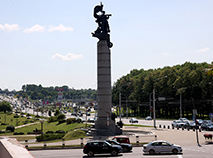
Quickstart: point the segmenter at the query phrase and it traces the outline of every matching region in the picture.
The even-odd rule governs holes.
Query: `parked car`
[[[180,128],[184,126],[186,124],[180,120],[174,120],[174,122],[173,120],[171,124],[172,126],[173,127]]]
[[[119,154],[117,153],[119,153],[123,152],[122,147],[119,145],[112,145],[106,141],[100,140],[95,140],[91,141],[88,141],[84,147],[83,149],[83,153],[88,155],[90,157],[95,155],[93,154],[98,154],[109,153],[114,156]]]
[[[74,112],[72,113],[71,114],[71,115],[76,116],[78,115],[76,114],[78,113]]]
[[[143,146],[143,152],[151,154],[160,153],[171,153],[175,154],[180,153],[183,151],[181,146],[169,143],[170,142],[162,141],[155,141],[151,142]]]
[[[144,119],[147,120],[152,120],[152,117],[150,116],[148,116]]]
[[[88,112],[84,113],[88,116],[90,116],[90,113]]]
[[[129,137],[125,136],[116,136],[111,139],[114,140],[115,140],[120,143],[126,143],[130,144],[130,142]]]
[[[132,145],[127,143],[120,143],[114,140],[106,140],[107,142],[113,145],[120,145],[122,147],[123,151],[124,152],[128,152],[132,150]]]
[[[76,114],[79,116],[82,117],[84,115],[80,112]]]
[[[184,128],[189,129],[187,128],[192,129],[196,129],[197,128],[198,130],[199,126],[198,127],[194,121],[189,121],[191,122],[185,122]]]
[[[190,121],[186,118],[179,118],[179,120],[180,120],[185,123],[185,122],[189,122]]]
[[[196,119],[196,120],[198,123],[198,125],[201,125],[203,121],[202,119]]]
[[[208,124],[213,124],[211,120],[203,120],[203,122],[201,123]]]
[[[138,123],[138,120],[136,118],[132,118],[128,121],[131,123]]]
[[[201,129],[204,130],[213,130],[213,125],[211,121],[212,120],[203,120],[202,124],[201,125]]]

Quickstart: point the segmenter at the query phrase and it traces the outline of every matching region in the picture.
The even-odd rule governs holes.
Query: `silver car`
[[[169,143],[170,142],[162,141],[154,141],[152,142],[147,144],[143,146],[143,152],[151,154],[160,153],[174,153],[172,154],[182,153],[182,151],[183,151],[181,146]]]

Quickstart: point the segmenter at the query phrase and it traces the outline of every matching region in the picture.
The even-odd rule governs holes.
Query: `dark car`
[[[106,140],[107,142],[113,145],[120,145],[122,147],[123,151],[124,152],[128,152],[132,150],[132,145],[130,144],[124,143],[120,143],[114,140]]]
[[[90,156],[94,156],[94,154],[98,154],[109,153],[114,156],[119,155],[117,154],[123,152],[122,147],[118,145],[112,145],[106,141],[102,140],[94,140],[92,141],[88,141],[86,145],[85,145],[83,149],[83,153],[88,155],[90,158]]]

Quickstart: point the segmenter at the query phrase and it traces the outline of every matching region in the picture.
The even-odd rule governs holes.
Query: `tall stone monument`
[[[111,104],[112,106],[111,99],[111,58],[110,49],[113,45],[110,41],[110,37],[109,33],[110,31],[109,27],[108,20],[111,15],[112,14],[105,14],[105,11],[103,11],[103,5],[101,4],[94,7],[94,16],[96,19],[97,24],[98,22],[98,27],[96,31],[92,34],[93,37],[97,37],[99,40],[97,44],[97,79],[98,105],[98,110],[97,119],[95,123],[96,135],[100,135],[105,136],[119,134],[121,133],[121,130],[115,125],[115,121],[112,119]]]

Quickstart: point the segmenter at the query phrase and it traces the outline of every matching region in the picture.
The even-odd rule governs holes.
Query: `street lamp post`
[[[153,86],[153,116],[154,124],[154,128],[156,128],[156,117],[155,104],[155,85],[156,81],[162,79],[162,78],[166,78],[168,76],[165,76],[158,78],[154,81]]]
[[[40,120],[41,126],[41,139],[43,142],[43,127],[44,119],[42,119]]]
[[[130,81],[129,83],[122,85],[119,90],[119,113],[120,123],[121,121],[121,91],[122,87],[128,85],[132,83]]]

